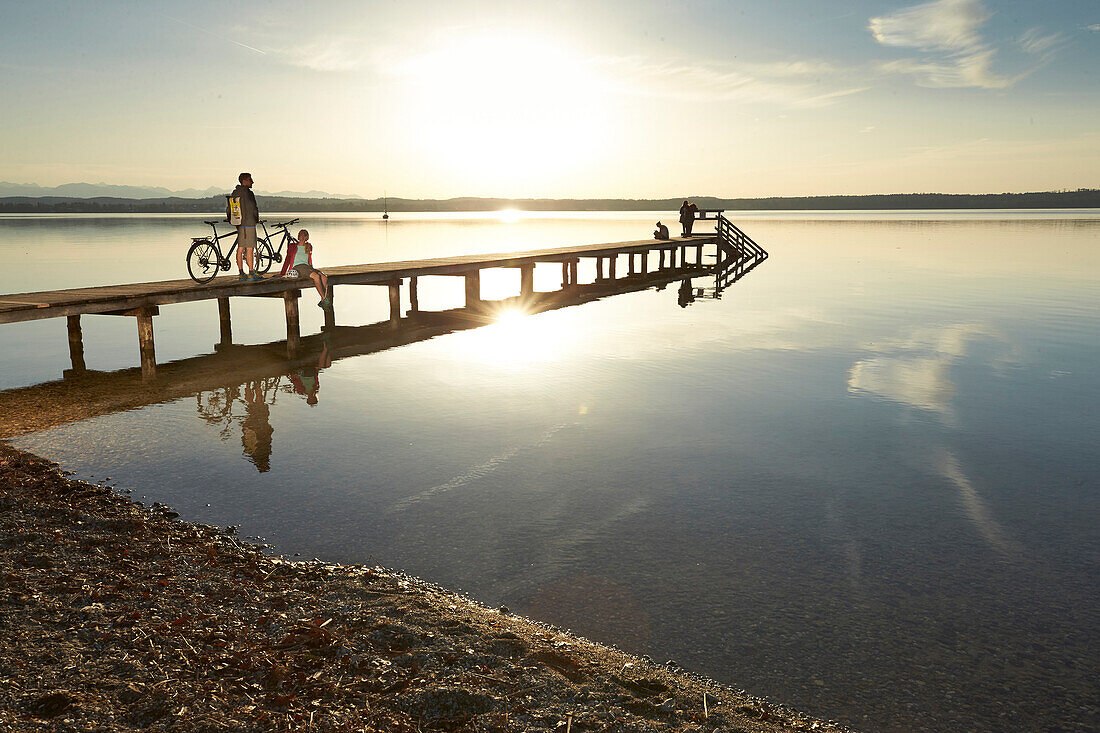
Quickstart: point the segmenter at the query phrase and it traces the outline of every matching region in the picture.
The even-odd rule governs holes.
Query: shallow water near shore
[[[336,561],[382,563],[635,652],[670,660],[753,692],[867,730],[1085,729],[1097,725],[1100,645],[1100,500],[1100,411],[1100,211],[1064,212],[823,212],[740,214],[733,218],[772,254],[769,260],[720,295],[679,308],[677,285],[615,295],[330,362],[317,347],[288,373],[228,369],[193,392],[133,410],[89,417],[18,438],[12,444],[58,461],[82,478],[105,479],[200,522],[240,525],[242,534],[266,537],[279,552]],[[182,277],[187,238],[204,234],[200,216],[0,218],[0,293]],[[620,213],[397,215],[387,225],[372,215],[311,215],[301,223],[312,231],[318,266],[645,238],[660,214]],[[36,383],[59,378],[67,363],[64,319],[0,327],[0,415]],[[158,362],[209,354],[218,337],[217,306],[207,302],[164,307],[155,322]],[[88,368],[112,371],[137,364],[137,344],[131,318],[83,318]],[[270,299],[233,299],[234,342],[259,345],[285,337],[281,303]],[[337,324],[351,326],[387,319],[386,289],[343,286],[336,293]],[[420,283],[420,308],[447,309],[463,303],[459,278],[427,278]],[[485,272],[482,296],[497,299],[518,292],[517,272]],[[322,314],[304,292],[302,334],[319,331]],[[561,271],[550,265],[536,269],[536,290],[557,289]]]

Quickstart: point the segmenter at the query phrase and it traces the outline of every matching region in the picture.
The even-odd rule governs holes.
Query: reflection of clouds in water
[[[943,327],[918,329],[907,338],[886,340],[869,348],[881,354],[856,362],[849,371],[848,386],[849,393],[879,398],[937,414],[943,423],[950,425],[956,421],[951,402],[957,389],[951,378],[951,367],[970,356],[974,342],[984,339],[996,341],[1007,347],[1008,355],[989,360],[990,371],[995,373],[1014,361],[1014,349],[1001,334],[981,324],[957,324]],[[944,449],[941,456],[933,459],[933,466],[959,491],[959,499],[964,511],[984,539],[997,551],[1003,553],[1018,553],[1021,549],[998,522],[951,450]]]
[[[536,449],[546,445],[561,429],[577,423],[569,422],[554,426],[537,440],[530,444],[517,446],[491,458],[487,461],[472,467],[447,482],[424,490],[398,502],[389,509],[387,513],[401,512],[416,504],[440,494],[465,486],[478,480],[492,472],[499,466],[508,461],[524,450]]]
[[[941,458],[939,468],[943,476],[952,482],[958,490],[960,501],[967,515],[977,528],[980,534],[998,551],[1005,554],[1018,554],[1021,550],[1019,544],[1008,536],[1004,528],[994,519],[990,510],[968,476],[964,473],[956,456],[950,451],[946,451]]]
[[[951,367],[968,356],[974,342],[983,339],[994,340],[1007,346],[1007,341],[996,331],[980,324],[955,324],[943,327],[918,329],[906,338],[885,340],[867,348],[880,354],[857,362],[849,370],[848,389],[850,393],[872,396],[937,413],[946,424],[954,423],[954,417],[951,402],[956,390],[950,375]],[[995,373],[1012,360],[1009,356],[991,362],[990,367]]]
[[[938,358],[911,358],[877,357],[856,362],[850,370],[848,388],[850,392],[868,394],[941,414],[946,419],[952,419],[950,401],[954,393],[954,386],[949,377],[949,364]]]

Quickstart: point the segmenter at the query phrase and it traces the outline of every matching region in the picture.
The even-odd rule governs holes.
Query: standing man
[[[250,173],[245,172],[238,175],[239,184],[232,193],[232,197],[239,197],[241,208],[241,224],[236,227],[238,231],[236,261],[239,273],[238,280],[260,280],[263,276],[255,271],[254,262],[254,255],[257,234],[256,230],[259,219],[258,206],[252,190],[253,180]],[[246,260],[249,268],[249,274],[245,274],[242,259]]]
[[[680,209],[679,220],[682,226],[683,230],[682,236],[686,237],[691,234],[692,227],[695,216],[692,205],[685,199]]]

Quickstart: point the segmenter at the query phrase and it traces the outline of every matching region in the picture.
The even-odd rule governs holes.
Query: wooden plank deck
[[[444,311],[422,311],[402,320],[401,327],[394,329],[387,320],[359,326],[338,326],[327,332],[302,337],[300,350],[292,359],[285,356],[285,340],[253,345],[235,345],[231,348],[158,365],[158,381],[151,383],[144,381],[140,367],[108,372],[88,371],[76,377],[0,391],[0,440],[106,414],[135,409],[269,377],[289,374],[301,367],[315,365],[325,343],[332,361],[379,352],[462,330],[473,329],[496,322],[492,309],[508,307],[523,299],[514,297],[484,302],[490,311],[457,308]],[[633,278],[585,284],[561,290],[540,293],[522,304],[526,313],[535,313],[582,305],[606,297],[635,292],[676,282],[686,276],[704,274],[706,267],[696,266],[676,272],[655,272]]]
[[[239,282],[235,275],[221,276],[206,284],[200,284],[188,279],[0,295],[0,324],[76,315],[112,313],[169,304],[220,298],[285,293],[303,288],[303,281],[283,278],[270,274],[261,281]],[[583,245],[518,252],[457,256],[419,260],[325,267],[331,285],[346,284],[389,284],[404,278],[440,275],[461,275],[484,269],[522,267],[541,262],[570,262],[583,257],[600,257],[717,244],[715,234],[659,241],[653,239]]]

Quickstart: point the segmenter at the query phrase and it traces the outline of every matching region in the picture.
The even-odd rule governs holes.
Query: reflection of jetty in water
[[[760,248],[720,251],[716,265],[693,263],[584,284],[567,284],[560,290],[480,302],[477,306],[438,311],[410,311],[395,324],[391,320],[360,326],[329,326],[321,333],[302,337],[299,348],[288,358],[286,340],[256,345],[218,345],[216,352],[158,365],[158,380],[143,381],[141,367],[109,372],[90,371],[63,379],[0,392],[0,440],[81,420],[194,396],[200,418],[217,427],[226,441],[240,429],[243,452],[261,472],[269,470],[273,429],[268,418],[270,406],[281,396],[298,399],[309,405],[318,403],[322,371],[336,360],[373,353],[497,322],[503,312],[531,314],[583,304],[611,296],[651,289],[663,290],[673,283],[681,283],[677,295],[681,306],[700,297],[715,298],[768,256]],[[709,274],[715,278],[713,288],[695,288],[692,280]]]

